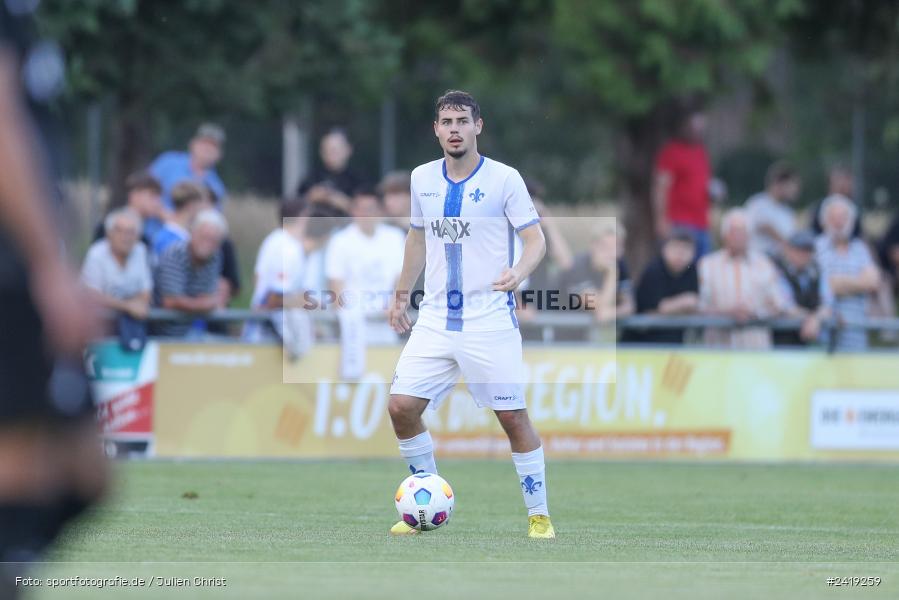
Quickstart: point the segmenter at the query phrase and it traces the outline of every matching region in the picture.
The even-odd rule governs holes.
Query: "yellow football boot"
[[[405,521],[401,520],[388,530],[391,535],[396,536],[411,535],[420,533],[420,531],[408,525]]]
[[[549,517],[545,515],[534,515],[529,517],[528,537],[533,538],[539,538],[550,539],[555,538],[555,532]]]

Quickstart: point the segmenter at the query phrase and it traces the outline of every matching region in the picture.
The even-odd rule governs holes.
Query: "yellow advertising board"
[[[526,394],[529,412],[541,434],[548,456],[575,457],[770,460],[899,460],[899,370],[895,356],[871,354],[830,356],[814,352],[729,352],[620,349],[616,352],[584,348],[535,346],[524,349],[529,372]],[[396,441],[387,414],[389,387],[400,348],[374,348],[368,352],[366,375],[357,383],[343,383],[337,378],[338,347],[321,346],[295,364],[284,363],[279,346],[160,344],[154,420],[155,450],[158,456],[230,457],[397,457]],[[441,456],[507,456],[510,448],[492,413],[477,407],[461,383],[437,410],[424,414]],[[311,383],[281,383],[284,379]]]

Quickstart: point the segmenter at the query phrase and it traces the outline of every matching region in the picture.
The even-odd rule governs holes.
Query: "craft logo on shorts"
[[[493,400],[499,402],[509,402],[517,400],[517,396],[513,395],[494,395]]]
[[[431,222],[431,229],[434,235],[439,238],[449,238],[453,243],[464,237],[470,237],[471,233],[470,229],[471,221],[463,221],[457,218],[445,218],[441,220],[435,220]]]

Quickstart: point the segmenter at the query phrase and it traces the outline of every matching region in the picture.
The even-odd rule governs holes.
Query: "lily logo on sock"
[[[540,490],[543,485],[543,481],[536,481],[529,475],[521,482],[521,486],[524,488],[524,492],[532,495]]]

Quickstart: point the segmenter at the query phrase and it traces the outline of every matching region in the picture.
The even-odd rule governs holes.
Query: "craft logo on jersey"
[[[470,193],[469,192],[469,197],[476,203],[480,201],[484,198],[485,194],[481,192],[479,188],[477,188],[474,192]]]
[[[464,237],[471,237],[470,229],[471,223],[457,218],[445,218],[441,220],[435,220],[431,222],[431,229],[435,236],[441,238],[449,238],[453,243]]]

